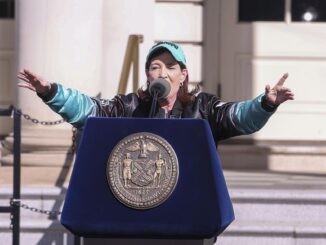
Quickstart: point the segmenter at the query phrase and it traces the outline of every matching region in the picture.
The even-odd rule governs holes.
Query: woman
[[[210,126],[216,143],[220,140],[239,135],[250,134],[262,128],[269,118],[275,111],[278,106],[285,101],[294,99],[294,95],[291,90],[283,86],[283,85],[288,76],[285,73],[272,89],[268,84],[265,89],[265,93],[252,100],[225,103],[220,101],[216,96],[205,93],[200,93],[196,95],[198,89],[188,92],[188,73],[185,56],[182,50],[177,44],[170,42],[160,42],[152,47],[149,51],[146,61],[145,69],[147,77],[147,86],[145,90],[139,89],[137,94],[133,93],[126,95],[117,95],[111,100],[99,100],[80,93],[79,91],[71,89],[65,89],[62,85],[48,82],[40,77],[25,69],[18,74],[18,78],[22,81],[17,85],[35,91],[42,100],[50,106],[53,110],[61,115],[65,120],[78,128],[82,128],[86,120],[90,116],[109,117],[148,117],[152,99],[148,90],[149,84],[156,79],[162,78],[169,82],[171,86],[171,90],[167,97],[159,100],[155,117],[160,118],[199,118],[207,120]]]

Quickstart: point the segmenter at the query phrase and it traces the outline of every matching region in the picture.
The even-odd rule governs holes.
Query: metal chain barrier
[[[73,127],[72,128],[72,143],[70,151],[71,155],[72,154],[76,153],[76,149],[77,141],[76,143],[77,135],[77,128]]]
[[[54,217],[57,218],[63,212],[59,211],[54,211],[41,209],[29,206],[29,205],[23,203],[22,204],[20,199],[11,199],[10,202],[10,206],[15,206],[28,210],[32,212],[39,213],[46,215],[47,215],[52,218]],[[14,108],[13,107],[12,114],[12,118],[14,113],[15,112],[19,114],[25,119],[32,122],[32,123],[47,126],[51,126],[60,124],[66,122],[64,119],[62,119],[54,121],[41,121],[35,118],[32,118],[30,115],[22,113],[22,112]],[[76,145],[77,129],[74,127],[72,127],[72,144],[69,153],[73,155],[76,151]],[[13,227],[13,217],[12,214],[10,218],[11,220],[10,228],[12,231]],[[2,148],[6,148],[2,141],[1,140],[1,144]]]
[[[46,126],[51,126],[60,124],[65,122],[65,120],[63,119],[58,120],[54,121],[39,121],[38,119],[34,118],[33,119],[30,115],[22,113],[23,112],[19,112],[26,120],[30,121],[35,124],[40,124]],[[16,111],[17,113],[17,110]]]
[[[14,112],[14,111],[22,116],[23,116],[23,118],[35,124],[40,124],[44,126],[51,126],[61,124],[67,122],[63,119],[61,119],[54,121],[41,121],[35,118],[32,118],[30,115],[22,113],[22,112],[13,108],[12,113],[12,117]],[[74,127],[72,127],[72,143],[71,148],[69,152],[72,154],[75,153],[76,149],[76,143],[77,129]],[[9,150],[4,144],[2,140],[0,143],[2,148]]]
[[[61,124],[67,122],[63,119],[62,119],[54,121],[41,121],[35,118],[32,118],[30,115],[26,114],[23,113],[16,110],[16,112],[20,113],[21,117],[22,115],[26,120],[30,121],[35,124],[40,124],[44,126],[51,126]],[[70,151],[71,154],[75,153],[76,147],[76,141],[77,129],[74,127],[72,127],[72,143]]]
[[[22,201],[18,199],[11,199],[10,202],[10,206],[15,206],[28,210],[32,212],[44,214],[49,216],[50,217],[58,217],[63,212],[59,211],[54,211],[41,209],[29,206],[29,205],[20,202]],[[13,224],[11,222],[10,227],[11,230],[13,225]]]
[[[13,149],[10,149],[5,145],[4,140],[1,140],[0,143],[1,146],[0,149],[4,149],[8,151],[9,152],[13,151],[11,150]]]

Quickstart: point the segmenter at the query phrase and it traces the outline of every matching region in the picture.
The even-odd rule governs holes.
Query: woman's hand
[[[290,89],[286,87],[283,86],[285,81],[288,77],[288,73],[287,73],[282,76],[282,77],[276,84],[273,88],[270,88],[270,85],[266,85],[265,90],[265,94],[267,103],[270,105],[277,106],[288,100],[294,100],[294,95]]]
[[[22,87],[27,88],[38,93],[42,95],[47,93],[51,88],[51,83],[45,80],[39,76],[26,69],[23,69],[25,70],[19,72],[17,76],[21,80],[18,84],[19,87]]]

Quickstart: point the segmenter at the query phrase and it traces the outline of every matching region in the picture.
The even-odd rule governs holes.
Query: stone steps
[[[69,182],[70,177],[74,162],[75,155],[68,152],[57,152],[52,151],[48,152],[21,153],[21,182],[23,186],[33,186],[37,185],[44,186],[54,186],[59,184],[63,184]],[[0,185],[11,185],[13,182],[13,155],[7,155],[2,157],[1,161],[0,172]]]
[[[70,161],[66,160],[71,158],[71,157],[69,152],[59,151],[51,151],[47,152],[40,152],[26,153],[22,153],[21,156],[21,166],[24,167],[28,166],[33,167],[39,166],[40,167],[53,167],[57,166],[62,167],[67,167],[71,166]],[[1,162],[3,166],[12,166],[13,164],[13,155],[2,156]]]
[[[31,212],[30,210],[21,208],[21,218],[20,222],[21,222],[20,244],[29,245],[44,244],[66,245],[73,244],[73,235],[62,226],[57,216],[49,216],[36,212]],[[62,209],[66,188],[53,187],[49,188],[43,187],[30,187],[26,188],[22,188],[21,195],[22,203],[34,208],[53,211],[59,211]],[[9,214],[1,214],[0,225],[0,244],[12,244],[12,234],[9,228],[10,223]],[[0,205],[8,206],[12,191],[12,188],[0,188]]]
[[[234,208],[236,219],[218,239],[217,244],[228,245],[239,244],[243,245],[274,244],[300,244],[304,245],[315,244],[326,244],[326,176],[278,173],[267,171],[225,171],[226,179],[228,185]]]
[[[221,161],[224,169],[258,169],[285,172],[301,173],[326,174],[326,144],[310,145],[301,145],[289,144],[285,145],[279,144],[258,144],[254,145],[248,144],[221,144],[218,149]]]
[[[70,153],[72,142],[72,129],[48,129],[49,128],[23,128],[21,142],[21,179],[22,185],[27,185],[31,186],[35,185],[48,186],[53,186],[65,183],[69,181],[71,170],[74,160],[74,155]],[[13,143],[13,136],[11,133],[2,143],[0,162],[0,184],[5,185],[11,185],[13,177],[12,175],[13,157],[12,151]]]
[[[302,245],[326,244],[326,183],[325,176],[276,173],[265,171],[233,171],[225,170],[225,176],[234,207],[236,219],[218,239],[216,245],[232,245],[236,244],[247,245],[297,244]],[[50,219],[45,215],[21,209],[22,225],[22,236],[32,242],[27,244],[44,244],[31,241],[49,239],[53,235],[55,241],[67,240],[67,244],[73,244],[71,236],[59,223],[57,219]],[[24,187],[22,191],[22,203],[41,209],[50,210],[61,210],[63,203],[67,185],[60,187],[44,187],[40,186]],[[0,241],[10,241],[10,234],[8,229],[9,215],[8,220],[2,218],[0,224]],[[0,189],[0,205],[7,205],[12,190],[8,187]]]
[[[65,186],[69,181],[70,177],[72,168],[46,167],[27,167],[21,169],[21,185],[24,186],[51,186],[51,187],[64,184]],[[0,186],[5,186],[12,185],[13,181],[13,172],[12,167],[0,167]]]
[[[72,129],[70,126],[65,128],[46,127],[36,126],[34,127],[22,127],[21,136],[21,152],[42,151],[54,150],[55,151],[67,151],[72,144]],[[13,147],[14,138],[13,137],[13,133],[10,133],[2,142],[2,147],[5,152],[12,151]]]
[[[22,137],[21,142],[21,151],[24,152],[29,152],[37,150],[38,151],[46,151],[50,150],[59,151],[63,151],[69,149],[72,144],[72,140],[71,139],[61,138],[36,138],[38,137],[28,138]],[[13,141],[14,141],[12,137],[8,137],[3,143],[5,148],[12,151],[13,149]]]
[[[280,222],[260,222],[256,221],[252,222],[248,221],[244,222],[236,221],[217,239],[216,245],[232,245],[236,244],[247,245],[296,245],[319,245],[326,244],[326,235],[325,223],[316,223],[300,225],[294,223]]]

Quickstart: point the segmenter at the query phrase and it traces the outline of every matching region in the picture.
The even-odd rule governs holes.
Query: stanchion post
[[[20,198],[21,192],[20,194],[21,182],[21,158],[20,160],[21,154],[21,112],[17,110],[13,109],[14,123],[14,144],[13,148],[14,152],[14,160],[13,181],[14,179],[13,188],[13,201],[14,203],[12,213],[13,234],[12,240],[13,238],[13,245],[19,245],[20,241],[20,205],[19,207],[20,202]]]

